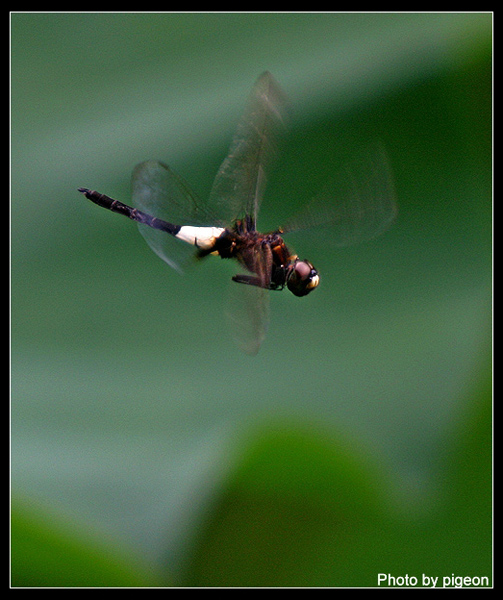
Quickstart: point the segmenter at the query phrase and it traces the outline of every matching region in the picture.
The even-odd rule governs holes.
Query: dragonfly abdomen
[[[82,193],[90,200],[96,204],[111,211],[125,216],[137,222],[145,224],[155,229],[162,230],[176,237],[182,227],[168,222],[147,214],[135,208],[129,206],[119,201],[109,197],[96,191],[84,188],[77,189]]]

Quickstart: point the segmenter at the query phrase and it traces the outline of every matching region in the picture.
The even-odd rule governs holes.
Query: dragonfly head
[[[293,294],[300,297],[308,294],[319,285],[320,278],[318,272],[308,260],[298,260],[297,257],[291,266],[287,281],[287,287]]]

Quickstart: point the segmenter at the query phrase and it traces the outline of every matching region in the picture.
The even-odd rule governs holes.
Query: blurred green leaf
[[[82,524],[77,525],[39,509],[28,508],[27,502],[14,500],[12,505],[11,522],[11,586],[16,587],[142,587],[160,585],[160,578],[137,561],[127,557],[114,548],[110,540],[107,542],[96,533],[84,532]]]
[[[491,440],[491,377],[483,378],[470,401],[472,412],[458,423],[456,437],[446,442],[444,461],[439,462],[436,499],[425,498],[425,506],[403,507],[404,492],[376,456],[371,457],[356,442],[287,421],[259,428],[251,438],[243,442],[243,450],[202,528],[182,581],[185,586],[336,586],[377,587],[379,573],[416,576],[421,586],[422,574],[443,578],[447,576],[485,576],[492,582]]]
[[[338,565],[347,563],[350,556],[369,544],[383,525],[383,498],[387,491],[384,477],[380,478],[371,460],[356,449],[356,444],[312,428],[301,427],[288,421],[257,430],[254,438],[248,442],[211,515],[184,580],[190,586],[306,586],[347,584]],[[362,583],[362,565],[354,566],[354,582]]]

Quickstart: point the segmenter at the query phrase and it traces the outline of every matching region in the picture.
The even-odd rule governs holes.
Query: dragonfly
[[[310,229],[319,240],[338,246],[345,246],[372,238],[387,229],[394,219],[396,212],[392,180],[386,155],[382,148],[366,153],[366,159],[348,169],[337,184],[329,185],[296,215],[272,232],[262,234],[257,228],[257,219],[272,162],[277,153],[278,145],[287,128],[287,100],[282,90],[269,72],[265,72],[256,80],[226,157],[216,175],[208,200],[201,201],[182,178],[163,162],[150,160],[135,166],[132,177],[132,207],[89,188],[77,189],[88,199],[99,206],[137,221],[141,233],[152,250],[173,269],[183,273],[187,264],[186,248],[192,248],[191,256],[200,259],[212,255],[235,260],[244,272],[236,273],[231,280],[241,292],[233,295],[228,315],[238,344],[247,354],[256,355],[265,337],[269,321],[269,292],[287,289],[296,297],[305,297],[320,285],[320,274],[309,260],[299,258],[284,241],[284,235]]]

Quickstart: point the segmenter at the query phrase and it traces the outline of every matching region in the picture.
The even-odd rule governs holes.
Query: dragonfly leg
[[[285,285],[279,285],[271,281],[268,286],[264,286],[260,278],[248,275],[242,274],[238,274],[234,276],[233,275],[232,280],[238,283],[260,287],[265,289],[274,290],[282,290]]]
[[[238,274],[234,276],[233,275],[232,280],[236,282],[244,284],[251,285],[258,287],[264,287],[259,277],[249,276],[251,275],[240,274]]]

